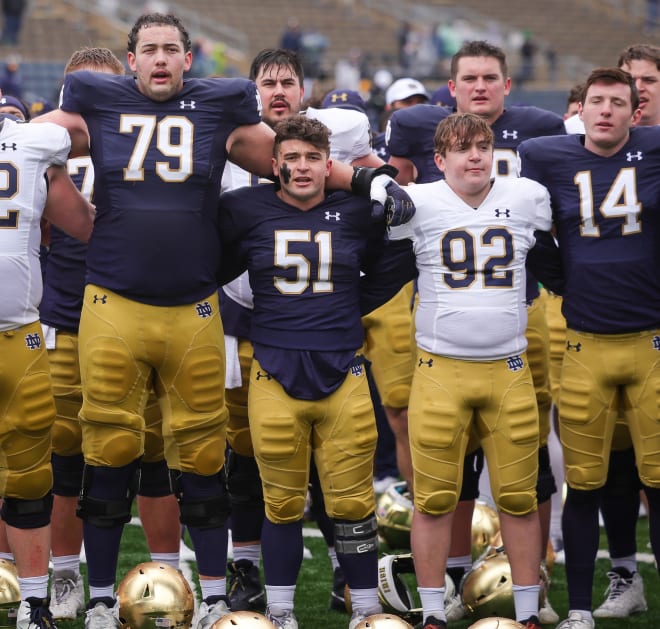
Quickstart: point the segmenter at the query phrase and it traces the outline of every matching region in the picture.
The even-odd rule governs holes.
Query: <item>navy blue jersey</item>
[[[566,276],[562,310],[570,328],[584,332],[614,334],[660,328],[660,170],[660,127],[640,127],[631,129],[629,141],[614,155],[604,158],[584,148],[584,135],[534,139],[524,142],[519,148],[523,176],[540,181],[550,192],[562,264]]]
[[[91,155],[95,170],[95,203],[97,212],[87,258],[87,281],[105,287],[133,300],[154,305],[173,305],[191,303],[212,293],[216,288],[215,274],[220,254],[217,232],[217,199],[226,158],[226,140],[236,126],[259,123],[260,115],[255,85],[245,79],[189,79],[173,99],[162,102],[151,101],[140,93],[132,77],[81,71],[67,75],[64,82],[62,110],[81,113],[89,129]]]
[[[566,135],[563,118],[555,113],[532,106],[513,106],[504,110],[502,114],[491,126],[494,136],[494,146],[495,150],[493,172],[497,176],[518,176],[517,157],[517,148],[520,143],[527,139],[553,135]]]
[[[332,193],[313,209],[304,212],[280,200],[273,185],[253,188],[243,188],[223,194],[220,199],[220,235],[227,247],[234,246],[236,255],[248,270],[254,298],[254,306],[250,336],[252,342],[286,349],[327,351],[357,350],[363,342],[360,306],[360,270],[380,255],[385,227],[372,223],[369,201],[341,192]]]
[[[52,224],[50,230],[50,246],[47,265],[44,274],[43,294],[39,309],[41,322],[56,328],[75,333],[78,331],[83,300],[86,270],[86,261],[87,245],[70,236]],[[82,158],[76,160],[69,160],[68,167],[70,176],[77,188],[85,194],[87,193],[85,182],[89,176],[90,158]],[[70,165],[72,161],[76,161],[77,165],[73,170]]]
[[[388,122],[387,133],[387,145],[390,155],[408,159],[413,163],[418,173],[416,183],[428,183],[443,178],[442,174],[434,163],[434,136],[437,124],[453,112],[447,108],[425,104],[420,104],[394,111]]]
[[[418,172],[417,183],[425,183],[442,179],[443,175],[434,163],[434,136],[437,124],[453,112],[447,108],[424,104],[420,104],[394,112],[389,122],[387,144],[391,155],[408,159],[413,162]],[[513,106],[504,110],[501,116],[491,125],[494,135],[494,146],[495,150],[493,174],[499,176],[517,176],[517,164],[516,147],[525,139],[549,135],[565,135],[564,120],[556,114],[533,106]]]
[[[372,152],[385,162],[387,162],[390,155],[386,140],[386,132],[379,132],[373,136],[372,141]]]

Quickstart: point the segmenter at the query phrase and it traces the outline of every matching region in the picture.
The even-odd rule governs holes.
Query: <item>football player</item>
[[[608,471],[608,480],[603,489],[601,511],[607,535],[612,569],[607,573],[610,580],[606,600],[594,612],[594,617],[625,617],[647,609],[642,576],[637,570],[637,551],[636,528],[640,505],[640,483],[633,450],[624,418],[618,422],[614,435]],[[647,44],[636,44],[625,48],[620,54],[617,65],[633,77],[639,96],[639,107],[641,114],[637,126],[660,126],[660,47]]]
[[[488,122],[494,133],[494,154],[492,175],[498,177],[518,177],[516,147],[526,138],[565,133],[563,121],[557,114],[532,106],[505,106],[505,100],[511,88],[506,57],[501,48],[484,41],[471,41],[464,44],[451,59],[449,89],[456,102],[456,111],[460,113],[474,113]],[[539,513],[544,541],[541,548],[546,549],[550,523],[551,496],[556,490],[548,455],[547,442],[549,431],[551,399],[549,385],[549,343],[547,326],[536,280],[529,273],[526,285],[526,302],[528,306],[527,355],[534,380],[540,417],[539,480]],[[435,165],[433,139],[436,125],[451,113],[447,108],[430,105],[420,105],[394,112],[389,124],[389,162],[400,171],[396,181],[424,183],[440,179],[442,174]],[[456,514],[452,550],[448,570],[454,581],[459,584],[462,576],[471,565],[470,544],[470,525],[474,500],[479,494],[478,483],[483,454],[475,450],[466,460],[462,499]],[[558,618],[547,599],[541,614],[543,622],[555,622]],[[448,608],[449,620],[460,618],[464,613],[457,598]]]
[[[263,519],[263,494],[250,436],[247,409],[247,395],[252,353],[249,337],[252,303],[252,293],[246,273],[222,288],[222,313],[227,345],[228,373],[236,372],[236,382],[228,380],[226,396],[230,415],[227,431],[228,440],[231,447],[227,465],[230,496],[232,504],[232,540],[234,548],[234,559],[229,566],[228,589],[232,609],[260,609],[265,602],[259,575],[261,527]],[[299,111],[304,99],[303,67],[299,57],[290,51],[279,49],[264,49],[258,53],[251,64],[250,77],[256,83],[263,107],[262,119],[271,126]],[[363,167],[379,167],[384,163],[371,152],[369,123],[363,113],[342,108],[318,109],[309,107],[303,112],[307,116],[320,120],[331,129],[330,148],[332,158]],[[324,532],[334,573],[331,606],[338,610],[344,609],[344,577],[334,549],[332,523],[328,522],[321,503],[313,510],[317,515],[320,529]],[[223,191],[265,183],[270,185],[271,180],[261,180],[229,161],[222,182]],[[237,352],[238,358],[230,360]]]
[[[545,184],[551,193],[561,261],[567,278],[561,307],[567,323],[566,349],[560,377],[559,418],[568,489],[563,515],[563,533],[569,601],[569,617],[557,626],[563,629],[590,629],[595,626],[591,611],[594,562],[599,541],[598,510],[606,480],[617,416],[623,414],[632,440],[639,475],[648,500],[651,544],[657,557],[660,546],[658,515],[660,476],[655,460],[660,443],[657,431],[657,391],[660,386],[660,359],[658,355],[658,329],[660,325],[660,269],[656,249],[660,227],[658,167],[660,127],[630,128],[640,121],[639,97],[632,75],[618,68],[595,69],[587,79],[580,108],[586,134],[525,141],[519,148],[523,174]]]
[[[311,455],[315,461],[328,515],[333,519],[336,552],[350,588],[353,613],[349,626],[353,629],[365,617],[380,610],[377,594],[377,541],[373,486],[373,457],[376,440],[375,420],[362,356],[358,354],[364,336],[360,322],[360,270],[378,262],[384,234],[384,223],[374,223],[363,200],[339,192],[326,196],[324,189],[331,168],[329,130],[323,123],[306,115],[293,115],[278,123],[272,170],[279,176],[280,186],[243,187],[220,196],[220,234],[232,260],[247,268],[253,293],[253,307],[250,337],[254,351],[250,374],[248,398],[249,426],[267,508],[261,537],[268,605],[266,615],[278,628],[297,629],[294,607],[295,586],[302,559],[302,527]]]
[[[53,124],[38,127],[5,118],[0,121],[0,137],[5,148],[0,165],[4,181],[0,202],[0,274],[3,290],[0,308],[0,494],[3,498],[1,512],[10,548],[16,564],[22,601],[15,621],[18,629],[50,629],[55,626],[48,607],[48,565],[50,549],[50,517],[52,504],[51,429],[55,414],[45,343],[39,321],[38,307],[42,294],[42,277],[38,252],[41,239],[40,221],[43,216],[73,237],[86,241],[93,228],[93,206],[77,191],[66,170],[66,161],[70,148],[70,139],[65,130]]]
[[[227,414],[224,396],[225,356],[222,324],[219,313],[216,273],[220,250],[215,234],[217,194],[227,158],[259,176],[272,175],[273,131],[260,120],[260,102],[253,83],[243,79],[183,79],[192,62],[191,38],[175,14],[145,13],[138,18],[128,36],[128,63],[132,77],[80,71],[65,76],[61,108],[40,117],[67,127],[72,139],[71,158],[89,154],[94,165],[97,216],[88,249],[86,285],[79,335],[83,403],[80,414],[85,475],[79,504],[90,578],[98,584],[98,597],[89,601],[92,610],[100,601],[106,627],[117,627],[117,605],[105,605],[114,599],[113,585],[123,524],[128,521],[145,438],[144,409],[152,383],[160,402],[166,457],[181,516],[194,543],[203,597],[195,627],[205,628],[228,612],[225,585],[228,501],[223,472]],[[387,178],[340,164],[327,183],[369,197],[373,191],[382,205],[394,191],[405,204],[409,198]]]
[[[72,620],[85,609],[85,594],[79,559],[82,540],[82,522],[75,514],[77,500],[82,484],[84,463],[81,451],[81,430],[78,415],[82,401],[78,355],[78,330],[84,290],[86,246],[52,225],[50,232],[50,245],[44,277],[44,292],[40,307],[40,314],[48,354],[57,413],[52,432],[53,451],[52,458],[54,481],[53,491],[52,542],[53,579],[51,585],[51,611],[55,619]],[[169,564],[178,569],[180,537],[177,502],[170,488],[168,470],[164,459],[160,417],[157,401],[153,399],[145,410],[146,433],[145,440],[145,455],[140,464],[140,484],[138,490],[138,507],[153,560]],[[121,75],[125,72],[123,64],[106,48],[83,48],[73,53],[65,67],[65,75],[71,72],[85,70]],[[67,160],[68,172],[77,186],[89,199],[93,189],[93,166],[88,156]],[[90,584],[91,598],[97,598],[96,583]],[[90,616],[87,624],[95,624]]]
[[[438,126],[434,138],[436,164],[446,179],[409,188],[418,211],[408,224],[390,228],[390,240],[411,239],[417,260],[419,301],[415,317],[417,352],[410,402],[410,436],[415,486],[411,543],[424,618],[422,625],[425,629],[445,628],[445,571],[451,541],[453,516],[461,493],[464,457],[472,433],[476,434],[488,462],[492,491],[500,516],[502,537],[511,565],[516,617],[525,627],[541,629],[538,617],[541,528],[536,512],[539,438],[539,417],[530,365],[526,356],[525,256],[535,242],[534,231],[550,229],[551,212],[547,190],[528,179],[491,177],[493,165],[493,131],[484,116],[455,113],[444,119]]]

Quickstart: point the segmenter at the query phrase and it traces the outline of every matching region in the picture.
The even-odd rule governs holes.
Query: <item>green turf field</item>
[[[346,629],[348,625],[348,616],[329,609],[329,600],[332,581],[332,571],[323,540],[318,537],[306,537],[305,542],[313,557],[304,561],[296,593],[296,612],[300,629]],[[647,600],[649,607],[648,612],[625,620],[597,620],[596,629],[660,628],[660,588],[658,584],[658,573],[652,564],[640,562],[640,571],[644,579]],[[128,525],[125,531],[121,552],[118,573],[118,580],[131,568],[138,563],[149,560],[140,526]],[[558,563],[554,568],[550,597],[555,609],[563,619],[567,612],[567,594],[563,566]],[[600,604],[607,584],[606,572],[610,561],[600,558],[597,562],[596,581],[594,591],[594,605]],[[647,519],[641,518],[638,527],[638,549],[640,553],[649,554]],[[82,629],[84,622],[80,619],[74,622],[59,622],[60,629]],[[474,619],[452,623],[450,627],[457,629],[467,629]],[[194,564],[183,562],[184,571],[194,575]],[[602,539],[601,548],[606,548]]]

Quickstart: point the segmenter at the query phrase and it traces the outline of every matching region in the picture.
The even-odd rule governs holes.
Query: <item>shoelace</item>
[[[616,599],[624,593],[632,583],[632,579],[627,579],[615,572],[607,572],[607,576],[610,580],[606,593],[608,599]]]
[[[35,625],[38,627],[44,627],[48,629],[54,627],[54,623],[52,617],[48,608],[40,604],[39,606],[31,607],[30,612],[30,623]]]
[[[55,594],[56,602],[59,603],[71,592],[74,590],[76,583],[71,579],[66,578],[62,579],[55,579]]]
[[[243,590],[247,589],[246,588],[245,580],[249,576],[246,570],[235,565],[233,567],[233,572],[231,580],[232,582],[230,588],[229,593],[234,594],[238,589]]]

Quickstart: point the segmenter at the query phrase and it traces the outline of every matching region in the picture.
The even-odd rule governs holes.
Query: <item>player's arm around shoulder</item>
[[[94,207],[80,192],[76,187],[68,174],[66,165],[54,165],[49,167],[47,173],[49,185],[48,194],[43,216],[58,227],[70,235],[84,242],[89,240],[93,226]]]
[[[261,122],[253,125],[242,125],[234,129],[227,139],[226,148],[230,160],[244,169],[261,177],[273,177],[272,161],[275,133],[269,126]]]
[[[71,151],[69,155],[70,158],[80,157],[89,155],[89,134],[86,122],[80,114],[71,112],[67,112],[60,109],[56,109],[52,111],[37,117],[31,120],[30,124],[49,122],[57,124],[67,129],[71,139]]]

